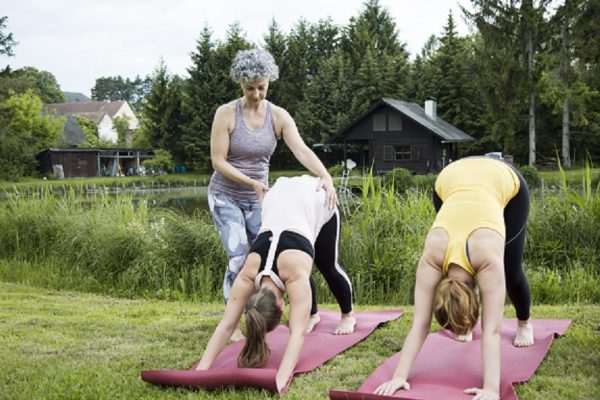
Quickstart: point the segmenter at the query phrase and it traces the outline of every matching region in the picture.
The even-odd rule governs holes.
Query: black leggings
[[[520,188],[517,194],[509,201],[504,210],[504,219],[506,231],[506,239],[504,255],[504,267],[507,293],[515,308],[518,320],[528,320],[530,316],[530,308],[531,302],[529,285],[523,270],[523,258],[530,200],[527,184],[521,174],[511,165],[507,163],[518,176],[520,183]],[[442,205],[442,201],[434,189],[433,194],[433,202],[437,213]]]
[[[340,307],[342,313],[348,313],[352,311],[352,286],[349,278],[341,266],[338,262],[338,253],[340,233],[340,219],[339,210],[336,209],[330,220],[321,228],[314,245],[315,254],[314,261],[317,268],[323,276]],[[311,316],[317,313],[316,287],[311,277],[310,281],[312,294]]]

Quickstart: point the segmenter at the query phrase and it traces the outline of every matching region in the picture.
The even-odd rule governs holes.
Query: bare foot
[[[518,324],[515,338],[513,342],[514,346],[519,347],[526,347],[532,345],[534,342],[533,333],[533,329],[532,324],[528,321],[523,321],[519,320]]]
[[[231,334],[230,340],[234,342],[241,341],[239,340],[245,339],[245,337],[242,332],[239,328],[236,328],[236,329],[232,335]]]
[[[342,317],[334,333],[337,335],[344,335],[353,333],[356,323],[356,319],[353,312],[347,314],[342,314]]]
[[[471,342],[473,339],[473,335],[472,331],[467,334],[463,335],[454,335],[455,340],[462,342]]]
[[[320,317],[318,313],[310,316],[309,319],[308,323],[307,332],[308,333],[312,332],[314,328],[320,321]]]

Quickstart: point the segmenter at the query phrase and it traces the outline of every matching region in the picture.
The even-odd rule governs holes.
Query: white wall
[[[127,102],[125,102],[115,115],[115,117],[121,117],[123,116],[128,118],[129,124],[129,129],[134,130],[138,129],[139,127],[139,122],[137,118],[133,112],[131,108]]]
[[[109,141],[113,143],[117,142],[118,135],[116,131],[113,126],[111,118],[105,113],[98,125],[98,133],[99,139]]]

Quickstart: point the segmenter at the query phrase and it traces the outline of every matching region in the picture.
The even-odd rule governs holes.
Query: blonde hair
[[[276,328],[281,320],[282,311],[279,307],[274,293],[266,288],[261,288],[250,297],[245,307],[246,325],[246,342],[238,358],[238,367],[243,368],[257,368],[263,366],[267,362],[270,352],[265,339],[266,333]]]
[[[465,335],[472,331],[476,323],[479,316],[479,301],[474,284],[468,284],[449,278],[445,278],[438,284],[434,298],[433,311],[435,318],[443,328],[449,329],[454,333],[458,335]]]

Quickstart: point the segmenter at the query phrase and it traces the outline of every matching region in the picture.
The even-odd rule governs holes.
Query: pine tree
[[[190,77],[186,82],[184,88],[184,104],[183,108],[184,118],[181,146],[188,164],[192,169],[207,168],[210,163],[210,130],[212,118],[216,109],[217,103],[213,98],[213,94],[220,85],[221,76],[215,65],[214,54],[216,46],[211,37],[212,33],[208,26],[204,26],[197,44],[196,49],[192,54],[192,66],[187,69]]]
[[[438,116],[462,130],[476,137],[480,137],[481,126],[479,118],[482,113],[481,105],[482,100],[474,83],[473,72],[474,74],[472,49],[469,38],[459,38],[456,32],[452,13],[450,13],[443,35],[440,39],[441,45],[437,50],[433,59],[438,75],[437,95],[438,105]]]
[[[143,115],[140,133],[145,137],[150,145],[154,148],[167,150],[180,162],[184,160],[184,154],[180,146],[182,133],[181,123],[182,119],[182,83],[181,78],[174,76],[170,76],[162,58],[156,70],[153,77],[151,89],[143,103]]]

